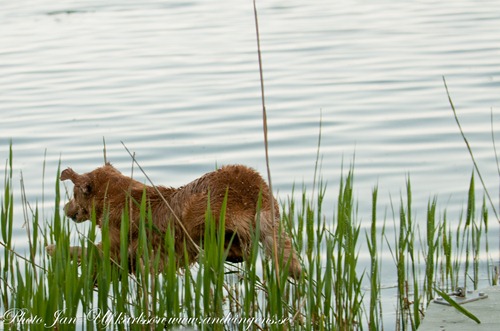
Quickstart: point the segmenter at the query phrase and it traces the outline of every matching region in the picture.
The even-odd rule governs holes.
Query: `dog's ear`
[[[79,177],[79,175],[74,171],[70,168],[67,168],[61,173],[60,178],[61,181],[65,181],[65,180],[69,179],[74,183],[76,182]]]
[[[66,168],[61,174],[60,179],[61,181],[68,180],[68,179],[72,181],[74,185],[80,189],[84,195],[89,195],[92,191],[92,187],[91,182],[88,176],[89,175],[83,174],[85,175],[80,175],[74,171],[70,168]]]

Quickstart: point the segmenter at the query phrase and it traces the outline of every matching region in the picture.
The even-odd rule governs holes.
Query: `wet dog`
[[[279,209],[275,199],[271,202],[269,187],[257,171],[242,165],[230,165],[209,173],[180,188],[175,188],[160,186],[155,187],[146,185],[122,174],[110,164],[107,164],[88,173],[78,174],[70,168],[63,171],[60,177],[62,181],[69,180],[74,184],[73,197],[66,205],[64,209],[66,216],[79,223],[91,219],[94,212],[98,227],[107,226],[110,240],[110,257],[120,264],[120,232],[123,212],[127,207],[130,218],[128,238],[128,258],[132,273],[138,257],[140,210],[139,205],[145,193],[147,205],[150,209],[154,231],[149,231],[147,239],[153,249],[153,254],[160,254],[160,270],[165,265],[168,257],[165,247],[165,235],[169,229],[175,238],[175,257],[180,267],[187,256],[189,264],[196,261],[205,232],[206,219],[218,223],[225,200],[225,235],[223,239],[228,252],[226,260],[230,262],[242,262],[248,257],[251,250],[253,236],[259,227],[259,238],[267,255],[273,256],[275,241],[281,261],[289,266],[289,275],[297,279],[301,273],[301,267],[289,237],[280,225]],[[80,247],[71,247],[71,254],[81,254]],[[213,217],[206,218],[207,206],[209,206]],[[55,246],[48,246],[47,251],[52,254],[55,250]]]

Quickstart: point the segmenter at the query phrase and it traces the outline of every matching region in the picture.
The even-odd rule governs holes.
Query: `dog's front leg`
[[[80,259],[82,254],[82,248],[77,246],[71,246],[70,248],[69,246],[69,251],[70,257],[74,257]],[[56,250],[56,245],[47,245],[45,248],[47,253],[54,258]]]

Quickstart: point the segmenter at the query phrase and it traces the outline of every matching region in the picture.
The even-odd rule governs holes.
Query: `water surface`
[[[51,205],[57,165],[85,173],[103,163],[103,138],[106,144],[107,159],[124,172],[130,173],[131,161],[121,142],[131,150],[155,183],[178,187],[223,163],[244,163],[265,173],[259,77],[252,1],[143,1],[71,1],[59,2],[26,0],[7,3],[0,14],[2,25],[0,32],[0,156],[7,160],[10,140],[14,146],[15,183],[23,176],[29,201]],[[427,1],[294,1],[266,1],[258,2],[269,131],[271,167],[274,188],[280,198],[286,200],[295,185],[311,191],[321,121],[321,174],[328,186],[327,216],[332,215],[342,166],[355,162],[355,184],[362,223],[369,221],[371,190],[378,184],[381,220],[391,200],[398,201],[407,179],[411,178],[416,220],[424,223],[427,201],[437,194],[440,211],[446,209],[456,221],[465,205],[472,163],[452,115],[443,82],[445,76],[462,123],[489,189],[497,202],[498,177],[490,133],[499,136],[500,76],[500,13],[497,1],[457,1],[450,3]],[[25,230],[20,227],[15,232],[18,250],[25,245]],[[385,287],[395,283],[395,274],[384,275]],[[16,215],[22,221],[20,206]],[[42,184],[45,161],[45,185]]]

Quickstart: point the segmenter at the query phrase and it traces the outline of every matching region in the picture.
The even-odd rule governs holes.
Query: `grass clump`
[[[50,219],[41,219],[39,207],[30,208],[22,191],[23,217],[16,214],[12,181],[13,157],[11,148],[5,169],[1,205],[0,254],[0,325],[7,330],[42,330],[48,327],[60,330],[101,329],[112,330],[189,327],[204,330],[376,330],[387,327],[402,330],[416,330],[420,324],[426,307],[438,291],[450,291],[460,286],[478,287],[481,280],[480,267],[487,265],[489,246],[487,242],[488,211],[483,198],[481,208],[477,210],[473,174],[469,186],[468,205],[457,223],[448,221],[446,212],[438,217],[436,197],[429,201],[425,223],[418,222],[413,213],[411,184],[409,179],[398,207],[393,207],[393,229],[386,228],[386,219],[378,219],[378,188],[372,191],[371,219],[364,233],[354,197],[354,172],[351,167],[346,175],[342,175],[334,208],[327,206],[325,200],[326,186],[321,181],[315,196],[309,197],[304,187],[298,200],[289,196],[282,208],[282,224],[294,239],[295,248],[301,253],[304,274],[297,280],[288,280],[288,271],[282,268],[276,274],[275,259],[262,257],[258,241],[258,226],[252,252],[247,262],[239,265],[225,263],[224,236],[224,212],[220,217],[219,227],[207,226],[198,263],[190,267],[187,257],[184,261],[168,260],[165,268],[160,271],[160,257],[147,239],[148,232],[155,231],[145,196],[138,203],[141,211],[140,216],[138,258],[132,267],[127,260],[129,217],[126,207],[123,212],[121,227],[121,261],[119,265],[109,258],[109,238],[105,225],[102,230],[102,249],[94,245],[99,232],[94,215],[86,233],[81,233],[78,244],[84,248],[81,258],[72,257],[69,222],[59,209],[62,194],[56,181],[54,207]],[[392,254],[398,293],[396,321],[387,322],[382,310],[384,298],[381,277],[381,262],[384,251]],[[15,248],[12,228],[23,221],[26,225],[28,248],[24,253]],[[163,244],[174,257],[175,234],[167,231]],[[43,248],[50,243],[58,243],[54,258],[49,258]],[[366,244],[369,263],[360,262],[359,253]],[[324,209],[335,209],[333,217],[326,217]],[[213,216],[207,205],[207,225]],[[489,269],[490,283],[494,282],[494,274]],[[135,274],[128,274],[133,266]]]

